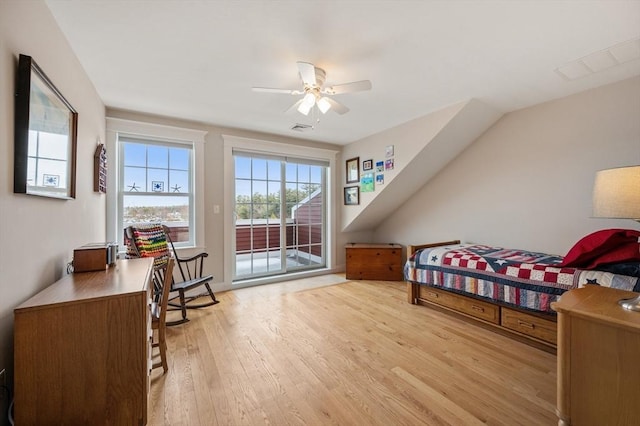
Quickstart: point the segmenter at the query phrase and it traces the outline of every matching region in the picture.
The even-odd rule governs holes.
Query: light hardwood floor
[[[339,274],[238,290],[218,294],[221,304],[189,312],[190,322],[167,329],[169,372],[163,376],[160,368],[152,373],[149,415],[149,425],[478,425],[555,425],[556,357],[427,307],[411,305],[406,300],[406,288],[404,282],[364,281],[347,281]]]

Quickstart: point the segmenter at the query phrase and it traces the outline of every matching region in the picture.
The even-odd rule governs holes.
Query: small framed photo
[[[346,160],[346,183],[358,183],[360,179],[359,166],[359,157],[355,157],[348,160]]]
[[[358,205],[359,203],[359,196],[360,190],[359,186],[352,186],[348,187],[344,187],[344,204],[347,205]]]
[[[364,192],[372,192],[375,190],[374,177],[374,173],[363,173],[361,179],[361,191]]]
[[[391,159],[387,159],[385,162],[385,170],[393,170],[394,168],[394,160],[392,157]]]
[[[47,174],[43,174],[43,186],[50,187],[59,187],[60,178],[59,175]]]
[[[164,182],[162,181],[152,181],[152,191],[155,192],[163,192],[164,190]]]
[[[394,156],[394,145],[389,145],[385,147],[385,156],[386,158],[390,158]]]
[[[363,165],[362,167],[363,171],[372,170],[373,168],[373,161],[374,160],[371,159],[363,161]]]

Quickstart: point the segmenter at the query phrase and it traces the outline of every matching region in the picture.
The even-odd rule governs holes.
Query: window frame
[[[189,225],[190,233],[190,241],[176,244],[179,248],[204,248],[204,147],[206,131],[154,124],[114,118],[107,118],[107,155],[113,165],[107,169],[107,235],[109,240],[118,242],[120,250],[124,250],[123,239],[123,202],[124,192],[121,186],[124,171],[122,147],[121,139],[132,139],[137,142],[162,145],[178,146],[182,145],[191,147],[190,164],[190,189],[189,193],[190,211]]]

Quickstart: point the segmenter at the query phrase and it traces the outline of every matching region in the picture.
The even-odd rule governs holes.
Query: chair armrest
[[[182,258],[178,257],[177,253],[174,249],[174,256],[177,262],[181,277],[183,282],[201,278],[203,275],[204,263],[204,259],[208,257],[208,253],[202,252],[192,256]]]
[[[174,252],[175,257],[178,262],[190,262],[201,258],[205,258],[208,257],[208,253],[204,252],[188,257],[179,257],[177,253],[178,252]]]

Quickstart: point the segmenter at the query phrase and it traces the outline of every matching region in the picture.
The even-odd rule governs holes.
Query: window
[[[106,133],[106,150],[108,161],[106,205],[107,209],[106,237],[111,241],[117,241],[123,250],[123,230],[132,220],[162,222],[180,233],[172,236],[179,247],[202,247],[205,241],[204,206],[204,151],[206,131],[194,129],[108,117]],[[178,222],[186,222],[180,230]],[[176,207],[172,211],[167,207]],[[185,207],[189,213],[184,213]]]
[[[171,229],[171,236],[176,245],[194,245],[193,222],[194,215],[192,183],[193,145],[189,144],[135,138],[119,135],[120,170],[119,198],[121,230],[131,225],[143,223],[163,223]]]
[[[222,135],[224,142],[224,197],[225,203],[224,218],[224,257],[231,260],[224,263],[225,282],[231,289],[267,283],[285,278],[286,273],[295,271],[296,276],[316,274],[325,269],[335,268],[336,244],[335,192],[333,188],[337,151],[314,147],[246,138],[230,135]],[[244,237],[239,231],[242,226],[246,228]],[[244,256],[245,264],[239,262]]]
[[[235,266],[234,279],[246,279],[303,270],[322,268],[326,266],[325,252],[326,196],[326,177],[328,162],[308,159],[300,159],[238,151],[234,153],[235,169]]]

